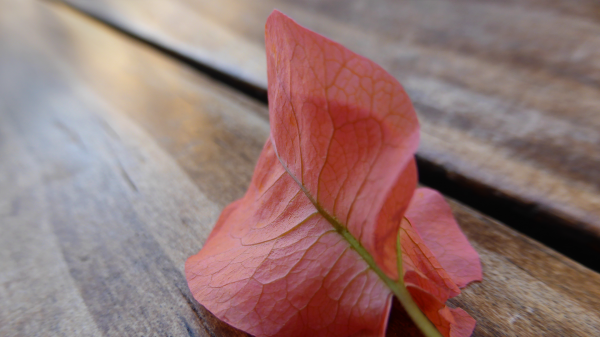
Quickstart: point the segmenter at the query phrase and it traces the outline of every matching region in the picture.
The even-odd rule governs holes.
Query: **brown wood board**
[[[263,36],[264,21],[273,8],[279,8],[305,26],[336,40],[379,63],[402,82],[415,104],[422,126],[422,143],[418,155],[423,179],[493,215],[596,268],[600,268],[600,157],[600,31],[600,3],[589,0],[563,2],[551,0],[531,0],[498,2],[464,0],[382,1],[295,1],[273,0],[260,2],[235,0],[212,1],[106,0],[66,0],[71,4],[135,36],[202,64],[228,77],[239,79],[255,90],[267,88]]]
[[[268,130],[265,107],[132,40],[119,35],[61,6],[33,1],[3,0],[0,4],[0,178],[0,336],[43,335],[113,336],[134,335],[187,335],[216,336],[241,334],[219,321],[191,298],[183,273],[184,260],[200,248],[224,205],[243,195]],[[470,285],[452,304],[463,307],[479,321],[474,336],[587,336],[600,334],[600,275],[450,199],[456,218],[483,260],[484,282]],[[396,336],[410,330],[395,306],[387,335]]]

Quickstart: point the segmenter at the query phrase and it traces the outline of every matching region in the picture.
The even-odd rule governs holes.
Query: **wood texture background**
[[[414,1],[316,0],[285,1],[212,0],[65,0],[84,11],[145,40],[168,49],[248,84],[257,96],[265,98],[266,79],[263,26],[267,16],[274,8],[278,8],[302,24],[335,40],[382,65],[404,85],[416,107],[422,125],[422,140],[418,155],[423,180],[508,222],[514,227],[545,242],[596,269],[600,266],[600,195],[600,8],[599,1],[514,0],[510,1],[433,0]]]
[[[56,3],[16,0],[0,0],[0,336],[114,336],[133,335],[156,336],[216,336],[245,335],[217,320],[191,297],[182,271],[185,259],[199,250],[223,207],[243,194],[251,178],[253,167],[268,133],[266,106],[210,79],[187,66]],[[474,336],[600,336],[600,275],[564,257],[560,254],[453,200],[449,200],[458,221],[483,260],[484,282],[471,285],[450,303],[465,309],[479,321]],[[394,307],[387,335],[398,336],[415,329],[401,319],[400,309]]]

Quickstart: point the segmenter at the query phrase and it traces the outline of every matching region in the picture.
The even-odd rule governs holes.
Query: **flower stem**
[[[391,288],[397,298],[413,321],[426,337],[442,337],[441,333],[436,328],[420,309],[414,301],[403,281],[402,255],[400,239],[400,229],[397,236],[397,242],[396,246],[397,250],[397,259],[398,273],[399,277],[397,283],[398,287]]]
[[[398,233],[397,244],[398,268],[399,280],[395,281],[386,275],[375,262],[371,255],[345,227],[339,226],[335,226],[337,231],[350,243],[351,247],[357,251],[370,267],[382,280],[389,287],[406,311],[409,316],[426,337],[442,337],[442,335],[420,309],[414,301],[404,283],[402,276],[402,262],[401,258],[400,233]],[[331,219],[330,222],[334,223]]]

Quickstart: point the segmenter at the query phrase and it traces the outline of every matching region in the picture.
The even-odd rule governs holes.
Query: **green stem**
[[[333,224],[336,229],[350,244],[352,248],[356,250],[367,263],[372,270],[377,274],[392,291],[413,321],[426,337],[443,337],[436,328],[420,309],[414,301],[404,283],[402,276],[402,265],[399,235],[397,240],[398,268],[399,280],[395,281],[388,277],[379,267],[375,262],[373,258],[360,243],[346,228],[341,226],[327,214],[326,218]]]
[[[413,321],[423,333],[426,337],[441,337],[442,335],[420,309],[414,301],[407,288],[404,283],[403,277],[402,256],[400,237],[400,229],[397,236],[397,268],[399,277],[397,282],[399,286],[397,292],[392,289],[394,293]]]

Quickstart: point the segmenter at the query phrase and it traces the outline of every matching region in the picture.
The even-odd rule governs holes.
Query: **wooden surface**
[[[418,156],[423,180],[501,219],[596,269],[600,266],[600,110],[600,2],[591,0],[565,1],[549,0],[475,1],[470,0],[378,1],[302,0],[298,1],[188,0],[65,0],[81,9],[118,28],[250,84],[254,88],[266,88],[263,27],[266,18],[273,8],[278,8],[305,26],[323,34],[376,61],[402,82],[416,106],[422,126],[422,141]]]
[[[255,162],[268,133],[266,106],[206,77],[175,60],[111,30],[63,6],[47,2],[15,0],[0,0],[0,336],[114,336],[133,335],[156,336],[222,336],[243,335],[217,320],[191,297],[183,273],[184,259],[198,251],[223,207],[243,194],[249,182]],[[465,309],[479,321],[474,336],[600,336],[600,275],[568,259],[558,253],[457,202],[450,200],[456,218],[482,258],[485,282],[471,285],[451,303]],[[410,330],[396,306],[391,315],[388,336],[399,336]]]

